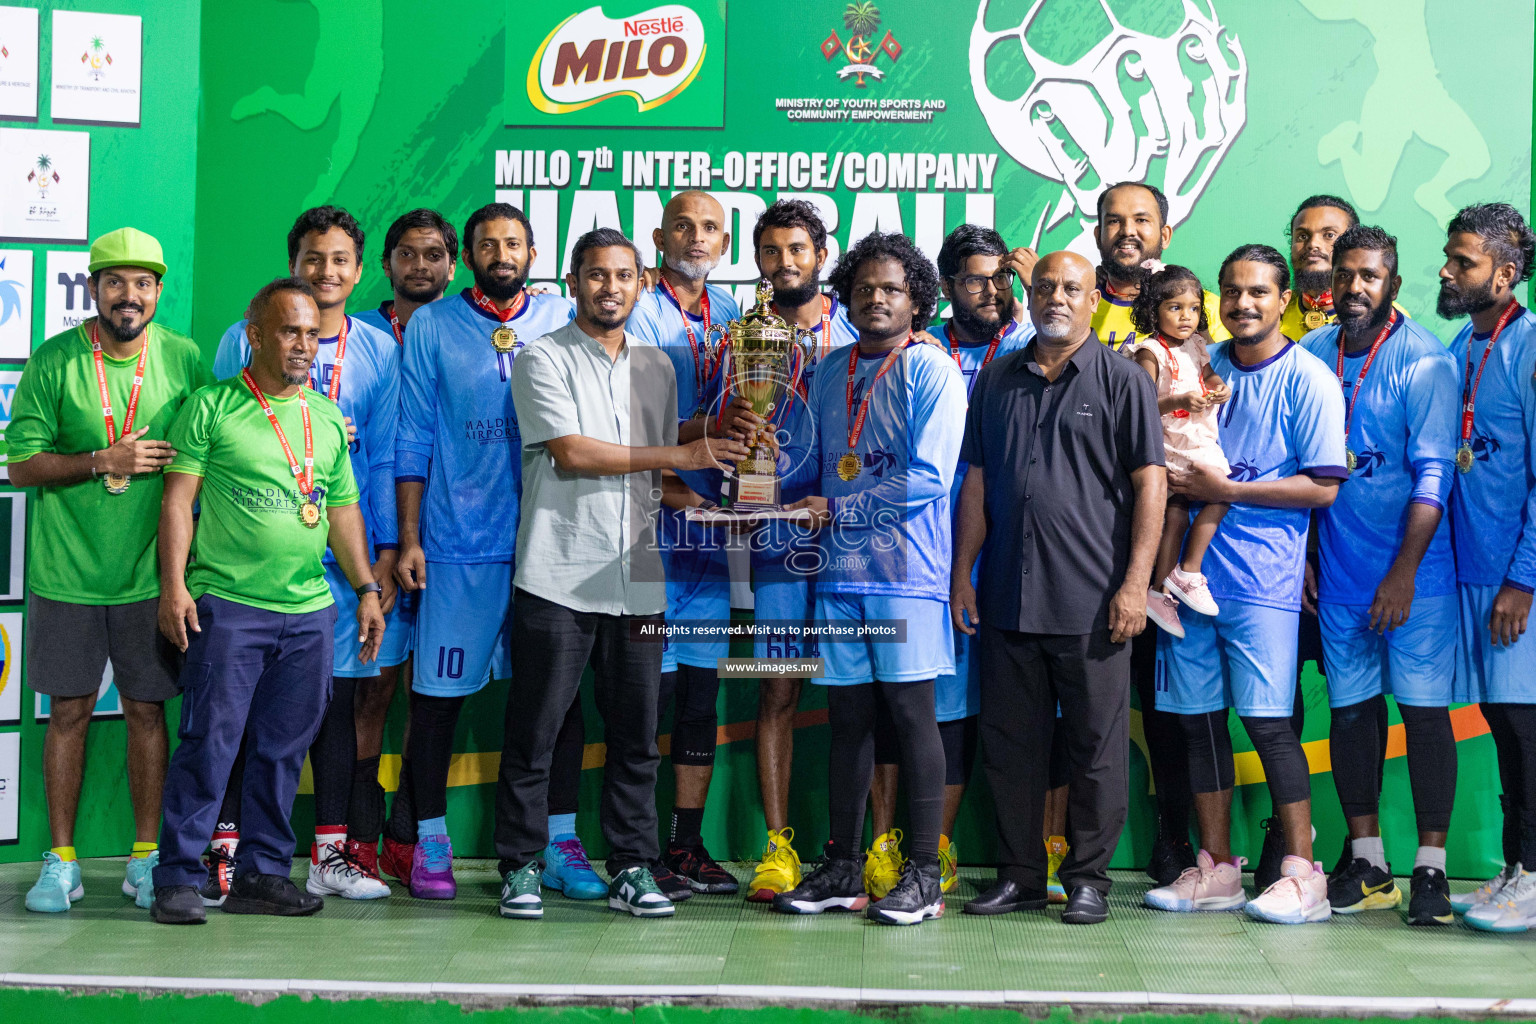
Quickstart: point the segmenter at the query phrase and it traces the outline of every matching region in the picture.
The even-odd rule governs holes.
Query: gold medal
[[[1304,326],[1310,331],[1321,327],[1327,322],[1327,316],[1321,309],[1311,309],[1304,312],[1302,318]]]
[[[1475,458],[1472,448],[1468,445],[1464,444],[1458,448],[1455,459],[1456,465],[1458,470],[1463,473],[1469,472],[1475,466]]]
[[[103,486],[108,493],[114,495],[120,495],[126,492],[129,488],[131,477],[126,474],[107,473],[102,476]]]
[[[299,511],[299,517],[304,526],[312,529],[318,527],[322,518],[320,506],[312,500],[306,499],[301,505]]]
[[[491,332],[491,342],[495,350],[499,353],[509,353],[514,349],[517,339],[515,331],[509,327],[504,325],[496,328]]]
[[[1357,454],[1351,449],[1346,446],[1345,459],[1346,469],[1351,473],[1355,472],[1358,462]]]
[[[840,478],[846,482],[852,481],[858,477],[862,468],[860,460],[855,453],[849,452],[840,457],[837,466],[837,472]]]

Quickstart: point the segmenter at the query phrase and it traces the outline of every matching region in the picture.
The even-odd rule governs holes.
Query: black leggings
[[[918,867],[935,867],[942,819],[945,761],[935,710],[933,680],[918,682],[892,683],[881,682],[827,687],[831,739],[829,754],[829,801],[832,846],[837,853],[850,856],[861,847],[865,806],[872,783],[875,760],[874,749],[879,704],[886,704],[902,757],[901,786],[906,795],[911,840],[910,857]]]
[[[1306,758],[1289,718],[1240,717],[1263,766],[1274,807],[1310,799],[1310,775]],[[1235,769],[1227,709],[1213,712],[1178,716],[1186,737],[1191,785],[1195,793],[1214,793],[1232,789],[1235,784]]]
[[[662,674],[658,700],[657,722],[664,720],[667,710],[675,703],[671,736],[670,757],[674,765],[709,767],[715,763],[718,720],[719,675],[715,670],[688,665],[679,665],[676,671]]]
[[[1385,753],[1385,730],[1380,727],[1386,716],[1386,699],[1381,694],[1360,703],[1332,709],[1330,740],[1334,779],[1345,818],[1378,815]],[[1408,762],[1417,828],[1420,832],[1448,832],[1453,804],[1457,774],[1457,749],[1447,707],[1417,707],[1398,703],[1405,728]]]
[[[1191,768],[1184,732],[1179,720],[1183,716],[1156,709],[1156,630],[1148,629],[1132,640],[1131,660],[1132,676],[1138,695],[1151,775],[1156,795],[1160,836],[1180,840],[1189,839],[1191,807]]]
[[[1536,864],[1536,704],[1496,704],[1482,703],[1480,707],[1495,741],[1502,791],[1501,801],[1504,809],[1503,850],[1506,864]]]
[[[333,676],[331,700],[309,753],[314,787],[315,819],[316,826],[347,826],[356,755],[354,707],[356,679]],[[245,762],[245,744],[244,739],[231,770],[219,816],[219,823],[232,825],[234,831],[239,829]]]

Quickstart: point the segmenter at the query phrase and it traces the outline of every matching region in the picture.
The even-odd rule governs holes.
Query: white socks
[[[1356,838],[1351,841],[1352,857],[1365,859],[1374,866],[1383,871],[1387,870],[1383,841],[1380,836]]]
[[[1429,867],[1439,870],[1443,875],[1446,870],[1446,849],[1419,845],[1416,853],[1414,865],[1415,869],[1422,867]]]

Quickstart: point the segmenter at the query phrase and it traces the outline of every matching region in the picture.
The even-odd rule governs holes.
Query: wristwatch
[[[383,589],[381,584],[375,581],[363,585],[359,587],[354,588],[356,594],[359,599],[366,594],[370,593],[377,594],[381,594]]]

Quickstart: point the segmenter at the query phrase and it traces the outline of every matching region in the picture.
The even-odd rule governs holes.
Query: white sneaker
[[[1187,573],[1176,565],[1164,582],[1171,595],[1184,603],[1197,613],[1210,616],[1218,615],[1219,608],[1210,592],[1206,577],[1199,573]]]
[[[1185,631],[1179,619],[1178,602],[1168,594],[1155,590],[1149,590],[1147,597],[1146,610],[1147,617],[1163,631],[1178,639],[1185,638]]]
[[[1327,878],[1320,863],[1311,863],[1296,855],[1287,855],[1282,862],[1282,876],[1262,894],[1246,904],[1245,911],[1249,916],[1259,920],[1282,924],[1302,924],[1325,920],[1331,916],[1331,906],[1327,897]]]
[[[1493,900],[1503,888],[1520,870],[1519,864],[1507,867],[1497,875],[1487,881],[1477,888],[1468,892],[1451,895],[1450,902],[1454,912],[1464,914]]]
[[[1185,870],[1171,885],[1152,889],[1144,894],[1144,905],[1166,911],[1183,912],[1231,910],[1243,906],[1247,900],[1241,882],[1241,865],[1246,862],[1244,858],[1238,858],[1238,863],[1223,862],[1218,865],[1209,853],[1202,849],[1197,856],[1197,866]]]
[[[1468,911],[1464,916],[1465,923],[1476,929],[1493,932],[1526,932],[1536,921],[1536,872],[1519,870],[1492,899]]]
[[[320,896],[332,895],[355,900],[368,900],[386,897],[390,894],[387,884],[375,876],[370,876],[347,850],[344,844],[314,844],[305,888],[309,893]]]

